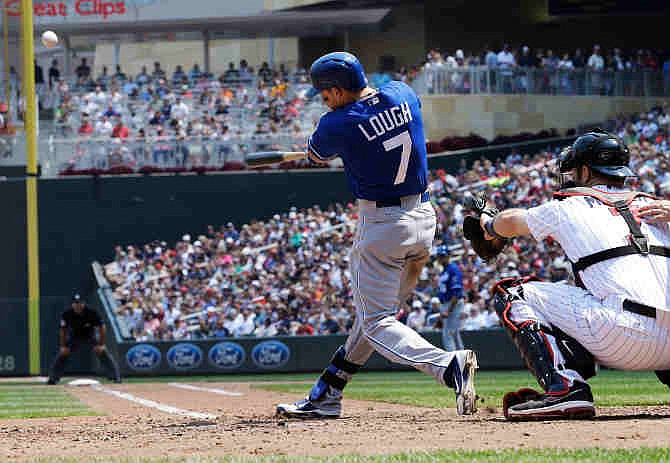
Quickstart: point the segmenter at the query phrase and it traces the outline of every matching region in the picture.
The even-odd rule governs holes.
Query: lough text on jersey
[[[397,106],[394,106],[379,113],[369,118],[365,124],[357,124],[359,128],[368,141],[371,141],[395,128],[408,123],[413,120],[409,105],[406,101]]]

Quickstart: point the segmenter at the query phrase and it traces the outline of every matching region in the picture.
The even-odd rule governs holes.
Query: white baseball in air
[[[50,48],[56,46],[58,43],[58,37],[55,32],[51,31],[52,30],[48,30],[44,32],[43,33],[41,37],[42,44],[46,47]]]

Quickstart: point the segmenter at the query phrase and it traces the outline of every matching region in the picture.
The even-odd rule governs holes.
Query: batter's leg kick
[[[395,315],[401,296],[413,288],[420,271],[419,264],[425,261],[434,232],[434,213],[429,202],[419,208],[398,212],[399,217],[390,217],[389,213],[366,210],[363,206],[350,256],[350,263],[356,320],[344,346],[339,349],[305,400],[292,404],[280,404],[277,408],[278,414],[293,417],[340,417],[342,391],[350,379],[375,351],[393,362],[411,366],[432,376],[441,384],[455,389],[458,414],[470,414],[476,411],[476,395],[474,385],[475,370],[478,366],[475,353],[470,350],[447,352],[432,345],[418,333],[397,320]],[[414,237],[415,243],[398,230],[397,223],[410,224],[407,236]],[[408,243],[404,249],[398,242]],[[401,216],[412,220],[400,221]]]
[[[503,406],[505,417],[511,420],[526,420],[556,418],[589,418],[595,416],[595,411],[592,394],[586,380],[595,375],[595,358],[579,343],[556,327],[552,326],[540,315],[532,312],[525,302],[522,284],[532,280],[532,277],[520,280],[508,279],[498,282],[494,288],[494,306],[503,326],[517,347],[529,370],[536,378],[545,393],[540,393],[526,388],[506,394],[503,400]],[[522,306],[524,310],[511,311]]]

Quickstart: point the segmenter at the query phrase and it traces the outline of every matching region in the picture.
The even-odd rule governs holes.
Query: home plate
[[[101,383],[97,380],[93,379],[88,379],[85,378],[81,379],[76,379],[71,381],[67,383],[67,385],[72,386],[89,386],[98,385]]]

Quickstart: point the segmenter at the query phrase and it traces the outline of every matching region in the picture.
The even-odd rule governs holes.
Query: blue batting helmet
[[[362,66],[358,59],[352,54],[345,52],[334,52],[325,55],[315,60],[310,69],[310,75],[313,87],[309,92],[312,96],[320,91],[336,87],[352,91],[359,91],[366,87],[368,81]]]

